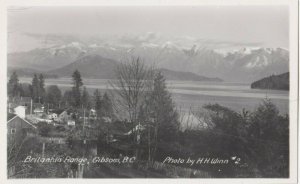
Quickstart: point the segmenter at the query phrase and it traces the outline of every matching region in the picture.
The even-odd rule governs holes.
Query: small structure
[[[15,110],[14,109],[19,106],[22,106],[27,107],[26,110],[26,114],[28,114],[30,109],[31,103],[31,98],[29,97],[9,97],[8,100],[8,104],[7,102],[8,106],[7,105],[8,109],[8,113],[15,113]]]
[[[35,114],[40,114],[44,113],[44,109],[42,108],[35,108],[34,111]]]
[[[14,108],[14,114],[15,114],[22,118],[25,118],[26,112],[25,114],[26,110],[26,107],[24,106],[16,106],[18,107]]]
[[[44,122],[49,124],[52,123],[53,120],[47,119],[36,117],[35,119],[39,122]]]
[[[44,106],[41,104],[34,104],[34,108],[35,107],[33,111],[35,115],[41,116],[44,112]]]
[[[65,110],[66,111],[64,111],[61,113],[59,115],[57,119],[59,122],[67,122],[71,117],[71,113],[70,113]]]
[[[51,113],[49,114],[48,115],[48,119],[56,121],[58,119],[58,115],[55,113]]]
[[[75,126],[75,121],[71,119],[68,119],[67,121],[67,125],[70,126]]]
[[[89,114],[89,119],[95,119],[93,120],[97,119],[97,111],[94,109],[90,109]]]

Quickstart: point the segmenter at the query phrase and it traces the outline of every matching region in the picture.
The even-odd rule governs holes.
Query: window
[[[15,134],[16,133],[16,129],[14,128],[11,129],[11,134]]]

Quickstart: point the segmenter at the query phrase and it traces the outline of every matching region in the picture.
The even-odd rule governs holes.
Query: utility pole
[[[83,125],[83,135],[84,133],[86,121],[85,123],[85,109],[83,109],[83,120],[84,118]]]
[[[30,115],[32,115],[32,97],[31,99],[31,104],[30,111]]]
[[[84,111],[84,126],[86,124],[85,119],[85,108]]]
[[[151,159],[151,154],[150,156],[151,152],[150,141],[150,123],[149,121],[148,128],[148,160],[150,163]]]
[[[45,142],[43,142],[42,147],[42,157],[44,157],[45,151]]]

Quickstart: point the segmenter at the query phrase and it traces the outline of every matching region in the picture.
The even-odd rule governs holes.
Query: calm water
[[[240,111],[244,108],[248,110],[252,110],[259,105],[263,99],[267,97],[271,99],[277,106],[282,114],[288,113],[289,101],[289,91],[273,90],[264,90],[250,89],[250,84],[234,83],[222,83],[206,82],[184,81],[168,81],[167,84],[169,90],[172,94],[172,96],[177,106],[181,108],[183,111],[187,111],[190,107],[197,108],[209,103],[218,103],[225,106],[229,107],[234,110]],[[103,91],[111,88],[105,79],[83,79],[84,84],[89,90],[90,94],[92,94],[93,90],[97,88]],[[46,79],[45,81],[46,85],[57,85],[64,91],[72,86],[71,79],[69,78],[60,78],[58,79]],[[20,81],[23,82],[31,83],[32,78],[21,78]]]

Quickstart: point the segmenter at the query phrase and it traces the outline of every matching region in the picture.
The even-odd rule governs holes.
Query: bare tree
[[[145,95],[151,86],[153,74],[153,69],[145,65],[143,61],[138,57],[131,57],[131,61],[122,63],[117,66],[115,71],[115,75],[116,79],[109,82],[113,89],[114,94],[116,97],[114,103],[114,108],[118,111],[125,111],[130,122],[137,123],[138,115],[140,107],[144,100]]]
[[[133,131],[132,140],[134,144],[138,145],[140,141],[140,128],[138,120],[139,112],[147,94],[150,90],[152,86],[153,80],[153,68],[146,66],[144,62],[138,57],[131,57],[129,61],[124,61],[116,67],[115,74],[115,79],[109,82],[113,90],[112,91],[111,95],[113,95],[113,107],[116,113],[122,114],[123,118],[127,117],[131,125],[132,130],[136,128],[136,131]],[[138,158],[139,154],[138,148],[136,151],[136,155]]]

